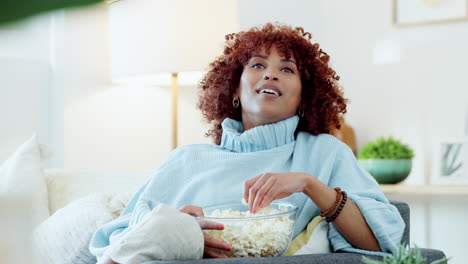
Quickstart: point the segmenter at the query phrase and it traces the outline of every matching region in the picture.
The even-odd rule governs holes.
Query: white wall
[[[51,19],[49,15],[45,15],[11,24],[0,25],[0,161],[4,160],[15,150],[17,146],[36,133],[39,139],[44,142],[49,142],[50,123],[49,110],[51,79],[51,67],[49,61],[49,36]]]
[[[49,131],[48,103],[48,99],[50,79],[50,69],[48,64],[44,61],[18,58],[0,58],[0,85],[1,89],[0,108],[0,160],[6,159],[15,149],[19,144],[25,141],[35,132],[40,139],[47,140]]]
[[[105,89],[109,86],[108,65],[107,18],[107,5],[103,4],[82,8],[77,8],[57,11],[37,16],[12,24],[0,25],[0,65],[1,69],[0,80],[2,84],[0,135],[0,160],[4,160],[18,145],[30,136],[33,132],[37,133],[41,142],[50,144],[53,148],[54,154],[48,165],[54,167],[67,167],[67,161],[74,158],[75,149],[69,147],[69,142],[76,142],[77,138],[69,137],[76,134],[66,132],[85,128],[75,126],[76,122],[72,119],[67,118],[65,114],[69,106],[86,97]]]
[[[170,90],[153,87],[123,86],[109,88],[101,92],[87,97],[67,106],[65,114],[66,118],[66,146],[65,167],[69,169],[76,169],[121,171],[157,168],[171,150]]]
[[[60,55],[63,60],[64,87],[65,93],[64,101],[65,107],[75,102],[99,92],[107,88],[110,84],[109,77],[109,55],[108,32],[108,7],[105,3],[84,8],[70,9],[65,10],[62,22],[63,26],[63,32],[61,32],[62,50]],[[66,123],[68,118],[65,118]]]
[[[212,127],[204,119],[202,114],[200,110],[196,107],[198,96],[198,88],[195,86],[186,86],[188,85],[179,87],[179,108],[178,131],[179,129],[178,138],[179,147],[180,146],[188,144],[201,143],[205,143],[212,144],[213,142],[212,138],[205,137],[205,133]]]

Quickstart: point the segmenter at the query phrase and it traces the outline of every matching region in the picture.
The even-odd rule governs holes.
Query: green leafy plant
[[[413,151],[410,147],[391,137],[387,138],[380,137],[374,141],[368,143],[360,150],[358,155],[358,159],[410,159],[414,157]]]
[[[415,246],[414,248],[409,248],[403,244],[399,244],[398,249],[398,253],[394,255],[390,256],[385,256],[382,261],[370,259],[366,257],[363,257],[362,260],[365,264],[426,264],[427,259],[421,255],[420,249]],[[444,257],[444,258],[431,262],[430,264],[448,264],[448,259]]]

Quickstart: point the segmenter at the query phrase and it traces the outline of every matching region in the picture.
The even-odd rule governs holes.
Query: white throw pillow
[[[56,169],[50,169],[46,171],[46,177],[49,199],[49,209],[51,214],[63,207],[70,202],[92,193],[102,192],[124,201],[128,200],[149,178],[154,175],[155,169],[147,170],[123,172],[107,172],[83,171]]]
[[[50,150],[44,145],[39,144],[35,134],[30,139],[17,148],[14,154],[3,163],[0,168],[0,196],[7,197],[11,200],[27,200],[30,204],[29,212],[31,225],[36,226],[49,216],[47,188],[43,174],[42,161],[50,156]]]
[[[108,208],[110,197],[103,193],[94,193],[74,201],[56,212],[37,227],[32,236],[33,247],[42,263],[59,264],[75,264],[96,263],[96,259],[89,251],[88,247],[92,236],[98,227],[114,219]]]
[[[328,237],[329,224],[325,221],[321,221],[315,228],[311,236],[305,245],[302,246],[299,250],[294,253],[294,255],[315,254],[319,254],[330,253],[332,252],[330,243]]]
[[[304,231],[303,231],[292,241],[284,255],[288,256],[293,255],[316,254],[330,253],[331,249],[330,244],[328,238],[328,231],[329,227],[325,219],[320,216],[315,216],[309,223]]]

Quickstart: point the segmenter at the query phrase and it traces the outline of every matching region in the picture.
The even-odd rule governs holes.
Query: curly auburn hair
[[[347,99],[343,98],[343,93],[338,83],[339,77],[333,69],[328,65],[330,58],[328,54],[321,50],[319,44],[311,42],[312,35],[300,27],[294,28],[290,26],[268,23],[261,27],[254,27],[249,30],[226,35],[226,41],[223,54],[215,59],[210,65],[210,69],[199,82],[199,98],[198,107],[207,121],[213,124],[213,128],[205,134],[214,138],[214,143],[220,145],[222,133],[221,124],[226,117],[242,121],[241,108],[234,108],[232,103],[234,95],[238,89],[243,69],[253,55],[264,47],[267,52],[274,45],[280,54],[288,59],[294,57],[301,75],[302,90],[300,107],[304,113],[299,122],[296,132],[303,131],[316,135],[322,133],[330,134],[334,130],[340,128],[339,114],[346,113]]]

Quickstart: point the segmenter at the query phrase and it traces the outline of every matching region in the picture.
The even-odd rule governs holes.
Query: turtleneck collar
[[[245,131],[241,122],[233,119],[227,118],[221,123],[223,130],[222,137],[220,146],[235,152],[250,152],[266,150],[284,145],[295,141],[294,134],[300,118],[296,115],[276,123],[258,126]]]

